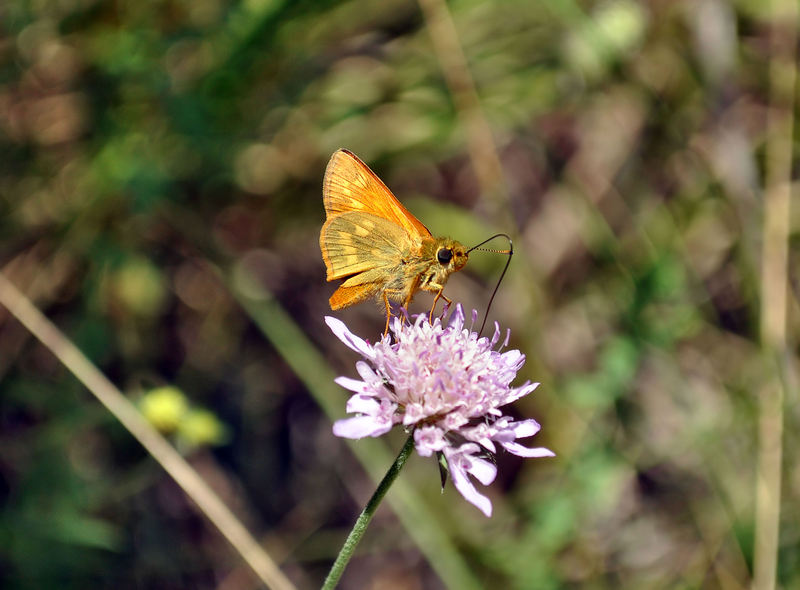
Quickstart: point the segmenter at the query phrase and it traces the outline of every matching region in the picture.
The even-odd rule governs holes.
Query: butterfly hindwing
[[[320,241],[327,270],[327,281],[335,280],[378,268],[396,266],[403,257],[403,248],[418,247],[410,242],[406,232],[393,222],[369,213],[350,213],[341,214],[328,219],[322,229]]]

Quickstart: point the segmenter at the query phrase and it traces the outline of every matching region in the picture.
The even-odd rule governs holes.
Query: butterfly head
[[[440,241],[437,246],[435,254],[436,260],[441,269],[448,274],[463,268],[467,262],[468,258],[468,254],[465,247],[457,241],[447,238]]]
[[[438,238],[427,245],[429,254],[425,257],[430,261],[426,275],[423,279],[423,288],[427,285],[435,286],[444,284],[451,273],[461,270],[466,265],[468,258],[468,253],[466,248],[458,242],[449,238]]]

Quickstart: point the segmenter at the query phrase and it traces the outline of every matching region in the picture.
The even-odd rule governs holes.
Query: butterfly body
[[[376,175],[352,153],[346,150],[338,150],[332,156],[327,168],[323,185],[323,197],[327,218],[320,235],[320,245],[329,281],[345,279],[330,299],[331,308],[336,310],[373,298],[385,303],[388,323],[390,311],[389,301],[400,302],[406,309],[416,292],[425,290],[436,294],[434,305],[440,296],[449,302],[442,292],[450,274],[463,268],[469,258],[465,247],[453,239],[433,236],[427,228],[406,209]]]

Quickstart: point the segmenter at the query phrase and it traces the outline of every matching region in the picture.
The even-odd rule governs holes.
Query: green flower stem
[[[414,446],[414,437],[412,432],[392,465],[389,469],[356,521],[336,559],[323,585],[323,590],[331,590],[336,587],[345,569],[364,533],[370,521],[382,500],[395,480],[412,451]]]

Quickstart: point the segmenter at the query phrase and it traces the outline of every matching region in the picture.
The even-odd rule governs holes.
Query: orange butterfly
[[[399,302],[407,309],[415,293],[422,289],[436,294],[430,314],[431,318],[437,301],[442,297],[449,305],[452,301],[442,293],[450,274],[463,268],[468,259],[468,251],[461,243],[449,238],[434,238],[428,229],[402,205],[381,180],[357,156],[341,148],[332,155],[326,170],[323,186],[323,199],[327,217],[320,234],[320,246],[327,271],[327,280],[345,279],[329,300],[332,310],[338,310],[374,297],[385,304],[387,317],[384,335],[388,332],[391,313],[390,300]]]

